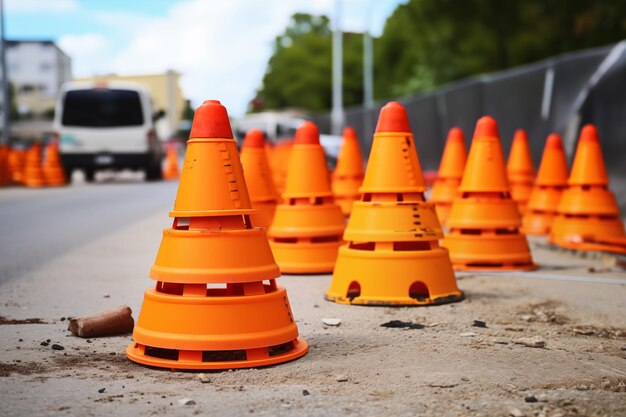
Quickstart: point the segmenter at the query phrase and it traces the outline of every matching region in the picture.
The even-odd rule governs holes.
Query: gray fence
[[[525,129],[529,137],[535,166],[538,167],[545,139],[552,131],[563,135],[567,153],[571,161],[580,127],[588,122],[597,125],[610,175],[617,189],[626,190],[626,171],[624,164],[626,157],[626,40],[615,45],[565,54],[531,64],[493,74],[463,80],[424,94],[396,99],[406,106],[421,162],[425,170],[437,170],[447,132],[453,125],[464,129],[468,146],[477,119],[486,114],[493,116],[498,122],[505,153],[508,154],[514,131],[519,128]],[[378,112],[384,101],[370,109],[356,107],[345,109],[345,123],[357,129],[364,152],[369,153]],[[330,132],[330,114],[316,114],[311,117],[325,134]],[[626,204],[626,195],[619,193],[622,205]]]

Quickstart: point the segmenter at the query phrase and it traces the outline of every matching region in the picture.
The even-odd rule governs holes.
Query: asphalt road
[[[87,184],[78,180],[78,184],[60,188],[31,189],[12,187],[0,189],[0,284],[16,279],[54,259],[82,245],[109,234],[120,230],[146,217],[159,212],[163,213],[164,224],[168,224],[167,214],[173,205],[176,193],[177,182],[145,183],[140,177],[130,176],[112,181]]]

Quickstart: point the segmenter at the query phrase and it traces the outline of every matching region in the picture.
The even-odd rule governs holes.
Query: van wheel
[[[85,181],[90,183],[95,181],[95,170],[91,169],[85,169],[84,171],[84,175]]]
[[[162,180],[162,171],[160,161],[158,162],[151,162],[145,169],[145,177],[147,181],[158,181]]]

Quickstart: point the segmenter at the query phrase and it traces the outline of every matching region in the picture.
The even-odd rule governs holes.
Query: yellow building
[[[163,139],[167,138],[174,134],[178,129],[180,124],[182,112],[185,107],[187,102],[182,93],[179,82],[180,73],[170,70],[160,74],[136,75],[121,76],[116,74],[100,75],[92,77],[76,79],[76,81],[94,82],[101,81],[125,81],[138,83],[148,90],[152,98],[154,111],[164,110],[165,115],[156,125],[159,136]]]

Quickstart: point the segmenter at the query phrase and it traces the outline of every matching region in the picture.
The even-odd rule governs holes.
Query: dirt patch
[[[39,318],[16,319],[10,319],[4,316],[0,316],[0,325],[8,325],[31,324],[48,324],[47,322]]]
[[[601,328],[593,326],[588,325],[586,326],[576,326],[571,329],[572,333],[577,336],[591,336],[613,340],[617,340],[626,339],[626,329],[614,328]]]
[[[39,374],[45,372],[45,367],[40,364],[33,362],[25,362],[23,363],[0,363],[0,377],[7,377],[14,373],[24,375]]]
[[[604,391],[621,393],[626,392],[626,378],[612,377],[605,377],[600,380],[589,380],[589,379],[577,381],[568,381],[561,383],[555,383],[544,386],[543,388],[551,390],[570,389],[579,391],[600,390]]]
[[[548,300],[544,302],[531,304],[524,306],[517,311],[520,319],[527,322],[536,322],[560,325],[566,324],[571,321],[567,316],[557,311],[562,305],[560,302],[553,300]]]

